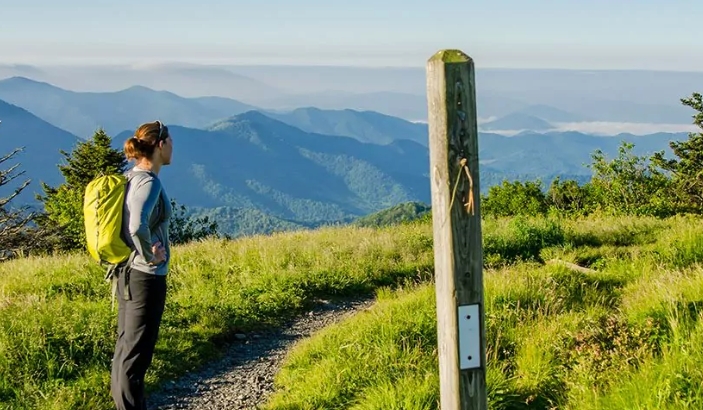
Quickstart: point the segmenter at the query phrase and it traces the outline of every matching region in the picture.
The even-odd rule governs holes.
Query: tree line
[[[488,216],[533,215],[553,213],[575,215],[598,213],[614,215],[631,215],[665,217],[681,214],[703,214],[703,134],[699,132],[689,133],[688,139],[683,141],[671,141],[669,145],[675,158],[666,158],[663,149],[650,156],[638,156],[633,154],[634,144],[622,142],[617,157],[609,160],[600,149],[592,153],[590,168],[593,175],[588,182],[581,184],[574,180],[554,179],[546,191],[541,181],[505,181],[500,185],[493,186],[481,199],[482,214]],[[682,103],[694,110],[693,123],[703,130],[703,101],[700,93],[693,93],[691,97],[682,99]]]

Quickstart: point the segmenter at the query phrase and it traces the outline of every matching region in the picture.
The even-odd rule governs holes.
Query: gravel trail
[[[237,335],[236,340],[229,345],[226,352],[221,359],[205,366],[201,369],[187,374],[177,380],[165,383],[161,390],[153,393],[147,399],[150,410],[165,410],[186,409],[190,410],[255,409],[266,401],[268,395],[273,389],[273,378],[292,343],[309,336],[316,331],[349,315],[369,307],[374,300],[367,298],[356,298],[333,302],[321,301],[311,310],[285,324],[280,328],[265,332]]]

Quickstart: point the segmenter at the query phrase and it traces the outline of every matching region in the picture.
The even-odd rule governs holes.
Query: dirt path
[[[265,402],[268,394],[273,390],[273,377],[279,369],[288,349],[295,341],[309,336],[316,331],[347,316],[370,306],[373,300],[369,299],[356,299],[336,302],[321,301],[313,310],[292,321],[281,329],[263,333],[244,335],[238,335],[240,340],[232,343],[223,357],[219,360],[194,373],[190,373],[175,381],[170,382],[160,391],[151,395],[148,400],[150,410],[196,409],[201,410],[240,409],[256,409],[256,406]]]

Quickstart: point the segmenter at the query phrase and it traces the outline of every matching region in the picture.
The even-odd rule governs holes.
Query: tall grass
[[[382,229],[340,228],[262,236],[232,241],[210,241],[175,247],[165,314],[152,370],[146,385],[150,389],[219,356],[222,346],[236,333],[277,324],[311,306],[319,298],[371,294],[382,288],[379,306],[347,327],[332,330],[323,349],[310,342],[310,354],[302,354],[280,375],[281,391],[274,408],[315,407],[320,402],[333,408],[435,408],[437,381],[433,354],[436,344],[431,280],[433,271],[432,227],[427,221]],[[693,323],[699,304],[698,265],[703,251],[694,219],[679,218],[666,221],[645,218],[560,220],[551,218],[515,218],[485,221],[484,243],[491,399],[500,408],[538,407],[546,403],[575,403],[606,394],[609,374],[635,375],[639,364],[662,357],[674,332],[670,312],[686,323]],[[109,285],[102,280],[104,271],[83,255],[31,258],[0,263],[0,409],[112,409],[108,386],[110,361],[114,343],[116,311],[111,310]],[[592,266],[598,272],[586,274],[542,263],[554,257]],[[626,346],[611,355],[610,333],[622,334],[618,341]],[[398,296],[389,290],[399,286],[405,290]],[[316,391],[298,389],[318,383]],[[329,357],[335,350],[348,356]],[[419,294],[406,290],[419,285]]]
[[[286,370],[277,379],[284,389],[273,398],[269,408],[301,409],[305,408],[344,409],[427,409],[434,408],[437,396],[435,389],[437,382],[435,351],[436,340],[433,286],[421,285],[420,290],[412,293],[402,291],[398,294],[379,292],[378,301],[372,309],[363,312],[348,320],[343,326],[337,325],[330,326],[316,338],[299,344],[295,352],[289,356]]]
[[[696,218],[679,217],[664,221],[644,218],[610,219],[584,219],[565,221],[518,219],[497,221],[489,232],[502,260],[485,271],[486,332],[488,365],[486,378],[491,409],[690,409],[703,407],[703,360],[701,312],[703,305],[703,270],[698,263],[703,255],[703,227]],[[435,296],[431,285],[421,285],[414,290],[386,293],[372,311],[325,330],[299,345],[291,353],[276,380],[278,390],[267,405],[266,409],[336,409],[439,408],[436,348]],[[545,265],[541,262],[548,257],[576,260],[583,254],[595,272],[585,273],[557,265]],[[533,245],[538,252],[523,245],[510,248],[509,243]]]
[[[176,248],[168,286],[167,304],[153,366],[147,381],[150,388],[218,356],[220,346],[233,334],[276,324],[313,304],[316,298],[368,294],[378,287],[428,280],[431,274],[432,252],[427,226],[408,226],[391,230],[375,230],[355,228],[321,230],[313,233],[293,233],[234,241],[209,241]],[[116,311],[111,310],[109,284],[103,281],[104,271],[84,256],[72,256],[18,260],[0,265],[0,407],[16,409],[112,409],[109,394],[109,367],[115,339]]]

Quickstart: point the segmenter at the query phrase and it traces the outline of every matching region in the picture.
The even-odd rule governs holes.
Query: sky
[[[0,64],[147,64],[174,61],[210,64],[268,64],[390,66],[423,66],[428,58],[439,49],[458,48],[472,57],[478,67],[541,68],[633,69],[703,71],[703,36],[698,35],[703,6],[702,0],[379,0],[203,0],[202,4],[184,0],[0,0]]]

